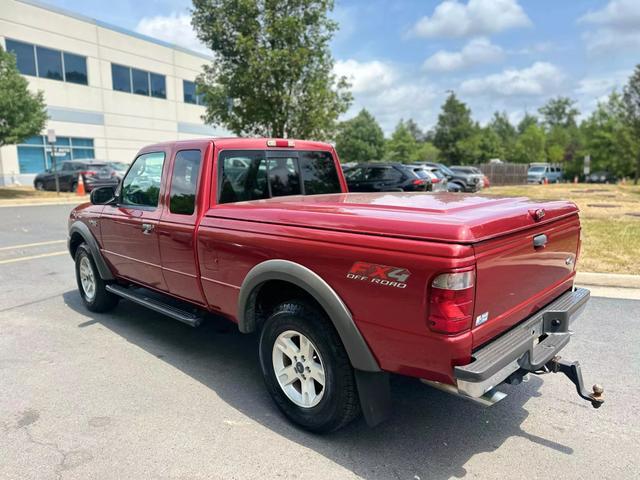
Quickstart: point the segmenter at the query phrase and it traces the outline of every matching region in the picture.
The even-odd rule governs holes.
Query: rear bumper
[[[472,397],[479,397],[492,388],[501,383],[513,373],[521,369],[529,371],[539,370],[556,355],[569,342],[570,336],[569,326],[583,310],[591,293],[585,289],[577,289],[565,293],[505,334],[474,352],[474,361],[467,365],[454,367],[454,374],[459,392]]]

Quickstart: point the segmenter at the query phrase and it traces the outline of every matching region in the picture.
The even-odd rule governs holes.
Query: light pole
[[[55,153],[56,134],[54,129],[48,129],[47,134],[47,138],[48,142],[51,146],[51,151],[52,167],[54,174],[56,190],[57,195],[59,196],[60,192],[59,179],[57,167],[56,152]]]

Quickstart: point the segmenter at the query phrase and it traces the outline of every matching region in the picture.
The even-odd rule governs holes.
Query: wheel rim
[[[314,344],[304,335],[296,331],[288,330],[278,336],[273,346],[272,359],[274,371],[278,383],[288,399],[298,406],[305,408],[311,408],[315,406],[322,400],[325,390],[325,370],[321,356]]]
[[[83,256],[80,261],[79,271],[82,288],[84,292],[86,299],[90,301],[95,297],[96,289],[95,281],[95,277],[88,257]]]

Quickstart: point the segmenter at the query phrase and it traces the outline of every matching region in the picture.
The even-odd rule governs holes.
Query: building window
[[[87,71],[86,58],[75,54],[64,52],[63,56],[64,62],[65,80],[68,82],[86,85],[88,84],[88,76]]]
[[[150,73],[151,96],[158,98],[166,98],[166,85],[165,76],[156,74],[154,73]]]
[[[9,39],[6,39],[6,44],[7,50],[15,55],[18,69],[22,74],[86,85],[88,85],[88,77],[87,72],[86,57],[70,53]]]
[[[20,173],[38,173],[52,167],[51,150],[51,146],[47,141],[46,136],[34,136],[27,139],[17,147],[19,167]],[[63,137],[58,137],[55,145],[56,151],[56,163],[59,164],[64,161],[71,160],[91,159],[95,158],[94,140],[89,138]]]
[[[183,84],[184,102],[194,104],[201,105],[205,105],[204,98],[204,94],[198,94],[195,82],[183,80]]]
[[[159,98],[166,98],[166,79],[164,75],[153,73],[146,71],[115,64],[112,64],[112,84],[114,90]]]
[[[13,40],[6,39],[6,45],[7,51],[14,54],[16,58],[17,67],[20,72],[21,73],[26,75],[37,76],[35,56],[35,49],[34,45],[24,43]]]

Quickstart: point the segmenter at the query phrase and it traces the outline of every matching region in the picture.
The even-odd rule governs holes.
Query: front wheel
[[[335,431],[352,421],[360,412],[359,402],[353,369],[338,334],[322,313],[314,306],[302,301],[293,301],[280,304],[266,321],[261,333],[259,354],[262,371],[267,388],[279,409],[293,422],[308,430],[320,433]]]
[[[87,309],[93,312],[106,312],[114,308],[119,301],[119,297],[106,290],[106,283],[102,280],[96,267],[90,251],[86,244],[82,243],[77,249],[75,256],[75,265],[77,284],[83,302]]]

